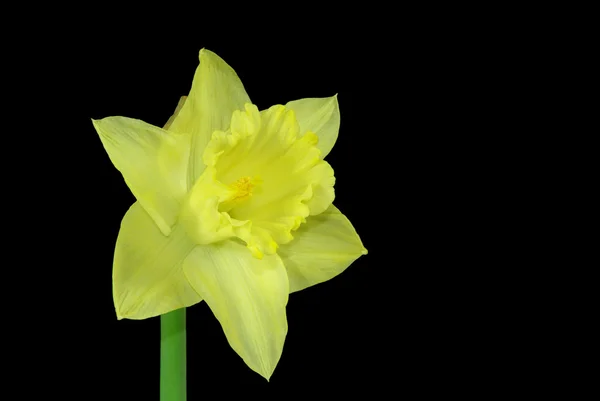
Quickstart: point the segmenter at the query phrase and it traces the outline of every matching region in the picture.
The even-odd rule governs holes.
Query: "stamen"
[[[253,195],[253,190],[261,181],[260,176],[252,177],[246,176],[238,179],[238,180],[229,186],[237,192],[234,196],[230,201],[233,202],[239,202],[245,200],[249,198]]]

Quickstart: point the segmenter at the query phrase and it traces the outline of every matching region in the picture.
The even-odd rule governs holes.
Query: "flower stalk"
[[[161,342],[160,365],[160,401],[186,401],[186,308],[181,308],[160,316],[161,325]]]

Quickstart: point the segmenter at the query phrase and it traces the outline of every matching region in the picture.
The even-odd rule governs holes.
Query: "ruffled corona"
[[[253,104],[245,104],[245,111],[234,111],[228,132],[215,131],[203,154],[203,158],[206,168],[194,185],[186,198],[179,217],[191,237],[199,244],[208,244],[234,237],[244,241],[254,256],[261,259],[264,254],[276,254],[278,245],[288,243],[293,239],[292,232],[305,222],[306,216],[319,214],[326,210],[334,199],[334,188],[335,178],[331,166],[321,158],[321,153],[317,147],[318,137],[312,132],[300,133],[294,111],[278,104],[260,113]]]

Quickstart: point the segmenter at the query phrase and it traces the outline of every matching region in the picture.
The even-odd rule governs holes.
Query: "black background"
[[[452,396],[482,400],[503,393],[522,395],[525,384],[532,394],[564,384],[538,368],[555,369],[559,365],[553,351],[563,339],[550,337],[561,324],[539,289],[561,293],[563,286],[539,283],[555,260],[539,263],[540,256],[553,257],[562,247],[545,240],[543,250],[534,247],[540,230],[553,235],[554,214],[564,206],[542,209],[556,195],[534,197],[539,179],[555,180],[539,156],[562,160],[562,150],[543,150],[550,131],[561,145],[572,130],[554,126],[563,113],[555,108],[574,97],[558,95],[556,79],[581,75],[560,70],[558,45],[573,47],[559,16],[545,17],[540,7],[528,14],[516,7],[474,7],[470,4],[400,3],[387,7],[364,2],[326,10],[323,4],[292,3],[289,8],[225,4],[228,13],[213,12],[205,2],[191,7],[171,3],[159,4],[160,15],[148,16],[149,4],[133,9],[103,5],[26,5],[25,13],[7,12],[3,51],[3,199],[3,223],[4,249],[3,359],[7,399],[122,400],[158,400],[160,320],[116,321],[111,292],[112,257],[121,219],[134,199],[117,170],[111,165],[90,120],[121,114],[162,127],[188,89],[203,46],[219,54],[238,72],[252,100],[261,108],[299,98],[338,95],[342,120],[338,142],[327,158],[337,173],[335,204],[349,217],[369,252],[336,278],[290,296],[287,309],[289,332],[281,360],[269,383],[248,368],[230,348],[216,319],[204,303],[188,308],[188,400],[238,397],[298,397],[305,391],[314,399],[333,397],[431,399]],[[552,316],[550,325],[538,325],[540,313]]]
[[[289,331],[282,356],[270,382],[250,370],[229,346],[220,326],[204,302],[187,309],[188,401],[240,395],[294,397],[299,391],[345,396],[367,391],[376,399],[398,393],[423,395],[471,388],[473,364],[463,371],[463,351],[456,341],[474,341],[477,333],[463,329],[461,317],[462,293],[458,288],[464,272],[449,269],[447,264],[467,263],[449,243],[455,239],[458,216],[452,208],[460,186],[444,153],[462,139],[460,135],[451,138],[438,128],[452,123],[452,116],[440,107],[452,93],[446,86],[457,84],[440,65],[453,63],[454,53],[446,54],[413,39],[396,40],[389,36],[325,37],[297,39],[243,38],[225,41],[217,35],[163,34],[148,36],[145,30],[133,34],[85,37],[85,46],[63,46],[45,60],[53,64],[51,86],[41,97],[53,112],[48,118],[59,151],[48,154],[56,181],[43,199],[54,208],[44,216],[51,228],[46,231],[49,243],[41,274],[44,300],[34,311],[32,333],[44,333],[30,341],[36,363],[26,374],[45,378],[46,391],[66,399],[81,399],[81,393],[108,400],[158,400],[160,331],[159,319],[117,321],[112,300],[112,257],[121,219],[134,200],[118,171],[112,165],[90,121],[119,114],[162,126],[171,115],[180,97],[188,93],[201,48],[211,49],[236,70],[253,102],[261,109],[300,98],[338,95],[342,122],[337,143],[327,159],[336,172],[336,205],[352,222],[369,252],[332,280],[291,295],[287,308]]]

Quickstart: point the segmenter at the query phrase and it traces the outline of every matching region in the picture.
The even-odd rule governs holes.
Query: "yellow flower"
[[[116,245],[113,272],[113,295],[118,318],[142,319],[163,314],[205,300],[221,324],[230,344],[250,368],[269,379],[281,355],[287,331],[286,308],[288,294],[330,279],[343,271],[356,259],[367,252],[349,221],[333,204],[335,178],[331,167],[324,159],[337,139],[340,119],[337,97],[301,99],[260,111],[252,103],[234,70],[215,54],[203,48],[189,95],[181,100],[175,113],[163,129],[141,121],[124,117],[108,117],[93,123],[110,158],[137,199],[123,218]]]

